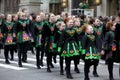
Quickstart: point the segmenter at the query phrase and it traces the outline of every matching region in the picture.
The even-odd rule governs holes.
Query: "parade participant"
[[[56,27],[56,24],[58,19],[57,16],[54,16],[53,22],[55,23],[55,32],[54,32],[54,37],[58,30],[58,28]],[[57,56],[57,52],[56,51],[54,51],[53,59],[54,63],[57,63],[56,56]],[[56,43],[54,42],[56,46]],[[57,38],[55,37],[55,38]],[[51,64],[53,64],[51,63]],[[54,41],[55,41],[55,40]]]
[[[56,26],[56,22],[54,22],[54,19],[55,15],[51,13],[50,16],[48,24],[47,22],[44,30],[44,32],[48,32],[44,34],[47,36],[45,36],[47,41],[46,40],[47,43],[45,51],[46,52],[47,60],[47,71],[50,72],[51,72],[50,65],[53,69],[54,67],[52,63],[52,57],[54,54],[55,49],[54,51],[55,47],[54,41],[55,39],[55,32],[57,31]]]
[[[17,34],[17,43],[18,43],[18,65],[19,65],[19,67],[22,67],[22,61],[24,62],[27,62],[25,58],[27,57],[26,51],[27,52],[27,48],[28,46],[27,45],[28,45],[28,43],[30,41],[30,35],[29,35],[29,27],[28,27],[27,21],[26,21],[26,17],[25,14],[23,12],[20,13],[20,19],[18,20],[17,27],[16,27],[16,31],[17,33],[16,34]],[[22,59],[22,55],[24,59]],[[22,60],[22,61],[21,60]]]
[[[85,57],[84,62],[85,60],[84,71],[85,79],[83,80],[90,80],[89,77],[89,70],[92,65],[94,65],[98,64],[99,54],[97,50],[98,50],[98,42],[99,44],[97,37],[98,36],[94,33],[93,28],[91,25],[87,24],[83,25],[82,28],[83,32],[85,32],[85,34],[82,39],[82,48],[83,46],[82,54],[86,54],[85,55],[84,59]]]
[[[4,21],[6,18],[5,14],[1,14],[1,19]]]
[[[85,23],[86,15],[81,15],[80,17],[80,21],[81,25],[80,26],[84,25],[86,22]]]
[[[109,21],[106,25],[106,28],[108,31],[105,36],[104,44],[104,48],[106,51],[106,59],[108,67],[109,77],[110,80],[114,80],[113,75],[113,62],[115,61],[116,51],[116,43],[115,38],[115,34],[114,30],[115,32],[115,27],[116,23],[110,22]]]
[[[115,39],[117,42],[117,46],[116,44],[117,48],[116,53],[119,54],[120,48],[120,39],[119,35],[120,29],[120,13],[119,11],[116,21],[117,25],[116,23],[115,35]],[[120,64],[119,66],[119,76],[120,74]],[[119,64],[120,62],[120,57],[119,59]]]
[[[35,31],[35,40],[36,54],[36,64],[38,69],[40,69],[40,60],[41,62],[40,56],[40,52],[42,56],[42,47],[43,43],[42,45],[43,38],[42,40],[43,32],[43,26],[44,24],[41,19],[40,15],[37,15],[36,17],[36,21],[34,29]]]
[[[65,30],[66,24],[62,21],[60,21],[56,23],[56,25],[59,30],[56,32],[55,37],[55,42],[57,45],[56,49],[58,49],[59,40],[61,35],[62,35],[62,31]],[[63,64],[63,60],[65,59],[61,56],[62,52],[60,52],[59,55],[60,59],[59,57],[60,61],[59,64],[60,62],[60,75],[64,75]]]
[[[34,26],[33,18],[30,14],[29,16],[29,13],[27,8],[23,8],[22,11],[25,15],[25,19],[27,22],[27,24],[29,28],[29,34],[31,37],[30,38],[31,40],[28,47],[28,50],[31,50],[32,54],[34,54],[34,45],[33,47],[34,43],[34,38],[33,40],[34,36],[34,30],[33,26]],[[27,61],[27,51],[26,54],[23,55],[23,59],[25,59],[22,61]],[[32,20],[29,19],[30,16],[32,17]]]
[[[31,40],[29,44],[29,49],[27,50],[29,50],[33,53],[31,54],[35,54],[34,51],[34,43],[35,45],[34,39],[35,35],[34,32],[34,28],[36,15],[35,13],[32,13],[28,16],[30,17],[26,19],[27,23],[28,24],[30,33],[29,34],[31,37],[30,36]]]
[[[6,64],[10,64],[8,57],[9,51],[10,51],[11,56],[11,60],[13,60],[14,52],[14,46],[15,42],[16,38],[15,40],[16,36],[15,34],[14,23],[12,21],[12,15],[11,14],[7,14],[5,23],[4,24],[3,28],[4,40],[4,48],[5,62]]]
[[[115,21],[117,24],[116,23],[115,35],[115,39],[117,42],[117,46],[116,44],[117,47],[117,51],[115,52],[119,55],[117,57],[118,59],[118,60],[115,61],[120,62],[120,58],[119,58],[120,52],[120,35],[119,37],[120,31],[120,13],[119,13],[115,20]]]
[[[18,16],[19,15],[15,14],[13,15],[12,16],[12,22],[13,22],[15,26],[14,25],[15,28],[14,29],[16,30],[17,25],[16,27],[18,20]],[[16,46],[14,48],[14,52],[18,53],[17,52],[17,44],[13,45]],[[14,60],[13,58],[12,60]]]
[[[2,47],[3,49],[3,30],[4,22],[1,15],[0,16],[0,54],[1,52]]]
[[[80,19],[79,18],[75,18],[74,21],[74,28],[76,32],[76,35],[77,45],[78,43],[80,54],[82,50],[82,45],[81,40],[82,42],[82,37],[84,36],[84,32],[83,34],[82,29],[80,25]],[[80,56],[82,55],[75,57],[75,62],[74,60],[75,66],[75,70],[77,73],[81,73],[80,72],[77,66],[78,65],[80,61]]]
[[[94,18],[96,19],[93,19],[93,28],[98,37],[98,42],[99,40],[98,47],[98,52],[100,53],[102,49],[104,37],[104,36],[103,32],[104,34],[103,28],[104,27],[100,25],[100,20],[98,18]],[[97,65],[98,67],[99,62],[99,58],[97,62],[98,64],[95,64],[94,64],[93,68],[94,67],[93,71],[93,75],[96,77],[100,77],[99,76],[97,72]],[[100,57],[99,55],[98,57]]]
[[[40,12],[41,20],[43,27],[42,41],[42,46],[40,60],[40,65],[43,66],[44,66],[43,62],[43,58],[45,54],[45,49],[48,39],[47,41],[49,33],[47,36],[46,30],[48,30],[49,20],[49,14],[46,13],[45,15],[43,12]]]
[[[67,18],[66,21],[67,28],[63,31],[59,41],[58,53],[59,52],[61,51],[61,47],[62,49],[63,47],[61,56],[64,57],[65,57],[66,69],[66,77],[69,79],[73,79],[73,77],[72,77],[70,69],[71,61],[75,59],[74,58],[75,56],[79,56],[80,54],[79,55],[79,50],[76,42],[75,35],[75,30],[73,29],[74,23],[73,19],[71,18]]]

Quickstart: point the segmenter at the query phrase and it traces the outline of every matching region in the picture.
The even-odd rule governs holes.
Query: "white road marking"
[[[7,65],[9,64],[4,64],[0,63],[0,67],[11,69],[16,70],[23,70],[28,69],[23,67],[22,68],[17,66]],[[0,61],[4,61],[4,59],[0,59]]]
[[[0,63],[0,67],[3,67],[3,68],[13,69],[13,70],[26,70],[26,69],[30,69],[29,67],[38,68],[36,67],[36,58],[35,57],[29,58],[28,56],[27,61],[28,61],[28,63],[22,63],[23,67],[18,67],[18,62],[17,61],[10,61],[11,64],[4,64],[4,63]],[[59,67],[61,65],[59,64],[59,57],[57,56],[56,60],[57,60],[57,63],[56,64],[54,64],[55,66]],[[79,66],[84,65],[84,61],[80,60],[80,65]],[[101,64],[105,64],[105,61],[104,60],[100,60],[100,62]],[[43,58],[43,63],[46,64],[46,57]],[[71,62],[71,67],[74,67],[74,61]],[[5,59],[0,59],[0,62],[4,62],[5,61]],[[16,56],[14,57],[16,60],[18,60],[18,57]],[[47,68],[46,66],[43,66],[43,67],[41,66],[41,68]],[[119,65],[118,63],[114,63],[115,65]],[[12,64],[17,64],[17,65],[12,65]],[[33,63],[29,63],[29,62],[33,62]],[[65,66],[65,63],[63,64]],[[99,64],[99,66],[102,66]],[[65,61],[64,62],[65,62]]]

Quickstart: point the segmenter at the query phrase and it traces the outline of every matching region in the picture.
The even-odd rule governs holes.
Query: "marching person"
[[[44,30],[44,32],[48,32],[44,34],[46,34],[46,39],[47,37],[46,41],[47,39],[46,43],[47,42],[45,53],[46,51],[47,61],[47,72],[51,72],[51,71],[50,67],[54,68],[53,64],[52,63],[52,58],[55,52],[55,50],[56,44],[54,43],[55,39],[55,33],[57,30],[56,26],[56,22],[54,22],[55,15],[51,13],[50,15],[49,22],[45,24],[47,25]]]
[[[14,24],[12,21],[12,15],[11,14],[7,14],[5,24],[4,22],[3,31],[4,37],[3,35],[4,39],[4,48],[5,62],[6,64],[10,64],[9,59],[8,60],[9,54],[8,56],[9,52],[10,51],[11,56],[11,60],[13,60],[14,54],[14,48],[16,37],[15,33]]]
[[[16,27],[18,20],[18,15],[16,14],[14,15],[12,15],[12,21],[14,24],[15,25],[14,28],[16,30],[17,25]],[[14,52],[18,53],[17,52],[17,44],[13,45],[16,46],[14,48]],[[14,60],[14,59],[13,58],[13,60]]]
[[[29,41],[30,41],[29,28],[27,23],[25,14],[22,12],[20,14],[20,19],[19,19],[17,24],[16,27],[17,25],[16,30],[17,41],[18,47],[18,63],[19,67],[22,67],[22,60],[24,62],[28,62],[26,61],[27,53],[26,55],[27,50],[27,46]],[[22,59],[22,55],[23,57],[25,59]]]
[[[104,48],[106,51],[105,50],[106,55],[106,59],[108,67],[109,76],[109,80],[114,80],[113,75],[113,62],[115,61],[116,51],[117,46],[116,45],[115,34],[114,30],[115,32],[115,27],[116,23],[110,22],[109,22],[106,24],[106,28],[108,31],[105,36],[104,44]]]
[[[0,16],[0,54],[1,52],[2,47],[3,49],[3,30],[4,22],[1,15]]]
[[[61,34],[62,36],[62,31],[65,30],[66,26],[66,24],[62,21],[58,21],[56,24],[56,25],[59,30],[56,32],[55,37],[55,43],[57,44],[56,51],[58,48],[59,41]],[[60,52],[59,55],[60,59],[59,57],[60,61],[59,64],[60,62],[60,75],[64,75],[63,65],[64,57],[61,56],[62,52]],[[62,50],[61,49],[61,51],[62,51]]]
[[[34,29],[35,31],[35,40],[36,54],[36,64],[38,69],[40,69],[40,60],[41,62],[40,56],[40,52],[42,56],[42,47],[43,43],[42,45],[43,37],[42,39],[43,33],[43,26],[44,24],[41,20],[41,19],[40,15],[37,15],[36,17],[36,21]]]
[[[74,58],[75,56],[79,56],[80,54],[79,55],[79,50],[76,42],[75,33],[76,33],[74,29],[73,30],[74,22],[72,18],[67,18],[66,20],[66,24],[67,26],[65,30],[61,32],[63,33],[62,34],[59,41],[58,53],[59,51],[60,53],[62,48],[62,53],[61,56],[64,57],[65,57],[65,62],[66,66],[65,70],[66,68],[66,77],[69,79],[73,79],[73,77],[72,77],[70,69],[71,61],[75,59]]]
[[[100,55],[98,51],[98,43],[99,43],[97,38],[97,34],[95,34],[95,33],[92,26],[88,24],[86,24],[82,26],[83,33],[84,31],[85,33],[85,34],[82,39],[82,48],[83,46],[82,54],[86,55],[85,56],[84,59],[85,63],[84,68],[84,73],[85,77],[84,80],[90,80],[89,77],[89,70],[92,65],[97,65],[98,63],[99,57],[98,56]]]
[[[84,34],[82,31],[82,29],[80,25],[80,19],[79,18],[75,18],[74,21],[74,28],[76,32],[76,37],[77,43],[79,47],[80,55],[82,50],[82,44],[81,41],[82,43],[82,38]],[[75,59],[74,63],[75,65],[75,69],[74,69],[76,73],[80,73],[79,69],[78,69],[77,65],[79,65],[81,55],[80,56],[76,56]]]
[[[103,27],[105,26],[101,26],[100,21],[98,18],[94,18],[96,19],[93,19],[93,28],[98,37],[98,42],[99,40],[98,47],[98,52],[100,53],[102,49],[104,37],[104,33],[103,35],[104,31],[103,29],[105,29]],[[98,63],[97,65],[96,63],[93,67],[94,69],[93,70],[93,74],[95,77],[99,77],[98,73],[97,72],[97,68],[98,64],[99,64],[99,58],[97,62]],[[98,57],[100,57],[99,55]]]

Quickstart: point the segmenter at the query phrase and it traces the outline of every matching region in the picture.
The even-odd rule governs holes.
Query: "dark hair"
[[[81,15],[80,18],[84,20],[86,17],[86,15]]]
[[[120,19],[120,12],[118,12],[118,16]]]
[[[115,21],[116,17],[114,15],[112,18],[112,21]]]
[[[35,13],[31,13],[30,16],[32,16],[32,17],[35,21],[36,15]]]
[[[107,22],[106,26],[106,30],[111,30],[112,25],[113,27],[113,22]]]
[[[23,7],[22,12],[23,12],[28,9],[24,8]]]
[[[93,24],[93,22],[95,22],[94,18],[90,18],[89,24]]]

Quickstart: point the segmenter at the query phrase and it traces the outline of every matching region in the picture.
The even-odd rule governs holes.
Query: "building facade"
[[[30,14],[31,13],[41,11],[49,13],[50,12],[54,12],[52,13],[58,14],[62,11],[69,12],[70,14],[72,9],[76,9],[79,8],[79,4],[84,1],[89,2],[90,0],[0,0],[0,13],[6,13],[4,14],[11,13],[16,13],[23,8],[27,8]],[[91,8],[95,10],[94,11],[95,16],[107,16],[116,15],[119,11],[120,13],[120,0],[102,0],[102,3],[101,4],[96,6],[92,6]],[[66,5],[67,3],[66,7],[63,7],[62,2],[65,1],[67,2]],[[91,2],[92,4],[95,0],[91,0]],[[98,1],[100,0],[97,0]]]
[[[117,13],[120,12],[120,0],[102,0],[102,4],[96,7],[96,11],[97,15],[95,16],[111,16],[119,14]]]
[[[14,13],[18,12],[19,8],[19,6],[20,0],[0,0],[0,13],[7,13],[5,14],[10,13]]]
[[[40,1],[44,4],[41,4],[41,11],[49,13],[50,12],[54,12],[52,13],[59,14],[60,13],[62,9],[61,6],[61,0],[42,0]]]

